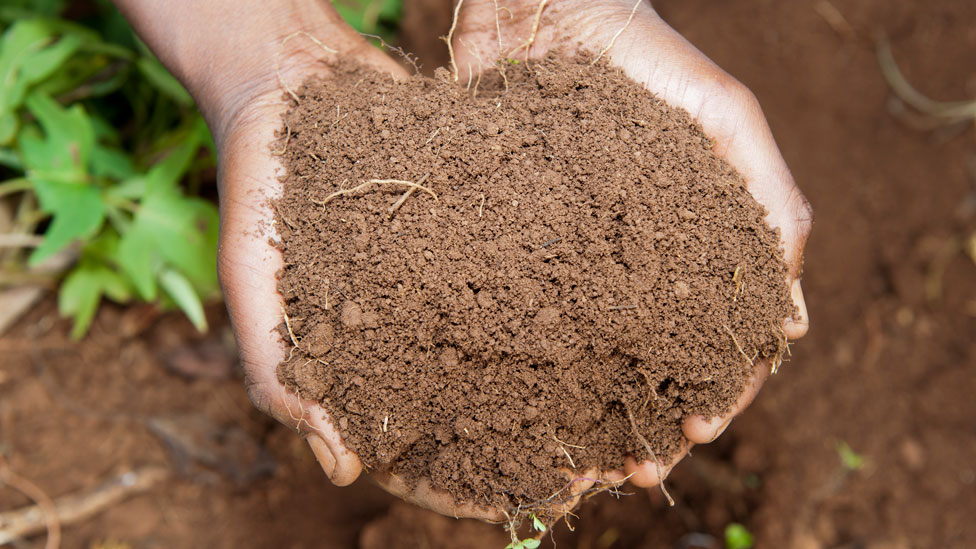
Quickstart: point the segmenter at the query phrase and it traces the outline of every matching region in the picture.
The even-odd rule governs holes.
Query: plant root
[[[530,50],[535,41],[540,24],[542,14],[549,0],[540,0],[533,22],[530,34],[527,40],[517,47],[509,52],[507,56],[509,58],[514,58],[514,55],[521,50],[525,48],[525,61],[528,61]]]
[[[754,360],[748,356],[740,345],[731,329],[727,326],[723,324],[723,329],[729,334],[736,348],[741,355],[748,361],[751,366],[755,366]]]
[[[643,0],[636,0],[634,5],[624,26],[616,32],[607,45],[590,64],[595,65],[613,46],[618,37],[619,37],[630,24],[635,14],[637,9]]]
[[[287,150],[290,141],[291,133],[290,127],[286,122],[286,135],[282,149],[279,151],[272,151],[272,156],[283,156]]]
[[[416,184],[416,186],[412,186],[388,209],[388,218],[391,220],[395,213],[418,188],[426,181],[430,174],[426,173]]]
[[[389,44],[380,36],[378,35],[360,32],[360,35],[370,38],[378,40],[382,47],[397,54],[415,69],[415,75],[419,75],[421,66],[418,62],[418,57],[417,56],[407,52],[400,47]]]
[[[460,10],[464,0],[458,0],[454,10],[454,13],[451,27],[447,36],[442,38],[446,43],[449,51],[450,61],[450,65],[452,69],[454,83],[457,82],[459,78],[458,71],[453,48],[453,37],[457,24]]]
[[[350,189],[343,189],[336,191],[329,195],[322,201],[311,200],[315,203],[321,206],[325,206],[335,198],[346,195],[354,194],[363,190],[373,184],[390,185],[401,185],[410,187],[421,190],[433,197],[435,201],[439,200],[437,196],[432,190],[417,183],[409,181],[394,179],[372,179]]]
[[[633,433],[643,445],[654,461],[658,476],[660,489],[671,507],[676,503],[666,488],[665,483],[666,474],[662,474],[663,468],[658,458],[646,438],[638,431],[636,422],[630,407],[625,404],[625,408],[632,428]]]
[[[286,85],[281,78],[280,63],[281,50],[288,41],[298,36],[305,36],[327,53],[335,54],[339,53],[338,50],[328,47],[317,38],[306,31],[297,31],[283,38],[279,46],[279,51],[275,54],[274,62],[276,74],[279,84],[296,102],[300,102],[297,94]]]

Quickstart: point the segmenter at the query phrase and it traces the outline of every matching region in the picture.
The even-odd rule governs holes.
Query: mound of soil
[[[279,367],[280,381],[328,409],[346,441],[370,470],[391,470],[410,484],[424,477],[456,498],[505,508],[545,501],[588,468],[620,469],[627,455],[668,464],[684,443],[679,425],[690,414],[713,416],[730,410],[760,357],[777,358],[783,349],[782,320],[792,312],[778,235],[764,223],[765,210],[749,195],[739,174],[711,152],[711,143],[686,112],[668,107],[617,70],[580,59],[552,59],[506,67],[506,80],[485,77],[475,92],[457,85],[446,71],[402,82],[356,67],[337,67],[332,79],[307,81],[283,123],[284,193],[275,203],[284,266],[279,281],[296,347]]]

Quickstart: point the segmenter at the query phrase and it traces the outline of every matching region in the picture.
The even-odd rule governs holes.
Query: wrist
[[[228,127],[244,106],[256,97],[280,89],[281,82],[311,66],[326,53],[310,39],[300,39],[299,35],[314,36],[330,49],[345,51],[348,44],[355,40],[355,32],[347,26],[329,3],[316,0],[279,0],[271,3],[260,0],[214,0],[207,2],[196,0],[173,0],[167,3],[148,0],[115,0],[118,6],[139,35],[195,99],[219,144]]]

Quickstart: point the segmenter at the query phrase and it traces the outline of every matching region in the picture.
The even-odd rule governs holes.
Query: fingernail
[[[329,479],[333,479],[336,466],[336,461],[334,456],[327,446],[324,440],[316,435],[309,435],[306,439],[312,451],[320,465]]]
[[[715,440],[724,433],[733,420],[735,418],[731,418],[725,422],[725,423],[718,427],[714,435],[710,440],[709,443],[713,442]]]

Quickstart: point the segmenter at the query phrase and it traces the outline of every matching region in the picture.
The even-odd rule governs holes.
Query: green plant
[[[541,541],[537,539],[532,538],[528,538],[522,540],[514,541],[507,546],[506,549],[536,549],[541,545]]]
[[[105,2],[94,2],[89,13],[75,21],[57,17],[64,9],[65,2],[48,0],[34,3],[14,1],[0,9],[0,198],[14,199],[17,214],[13,229],[21,235],[42,234],[40,241],[24,240],[35,249],[0,248],[0,283],[46,262],[54,256],[68,254],[74,259],[60,276],[59,310],[74,319],[73,338],[84,335],[103,297],[122,303],[137,299],[181,308],[200,330],[207,328],[201,302],[219,295],[216,276],[217,211],[212,202],[195,196],[201,190],[202,172],[213,166],[213,145],[208,132],[189,95],[134,36],[119,14]]]
[[[514,524],[510,524],[509,529],[512,534],[512,541],[505,549],[537,549],[541,544],[541,540],[533,538],[528,538],[520,540],[515,537],[514,528]],[[532,529],[540,533],[544,533],[547,529],[543,522],[534,514],[528,514],[529,518],[532,522]]]
[[[867,459],[863,456],[857,453],[844,441],[838,441],[836,445],[836,450],[843,466],[845,470],[853,472],[863,469],[867,464]]]
[[[358,31],[362,33],[378,35],[387,41],[392,41],[397,31],[402,9],[402,0],[332,0],[336,9],[345,20]]]
[[[725,545],[726,549],[749,549],[753,547],[754,543],[754,537],[744,525],[737,523],[731,523],[726,526],[724,533]]]

